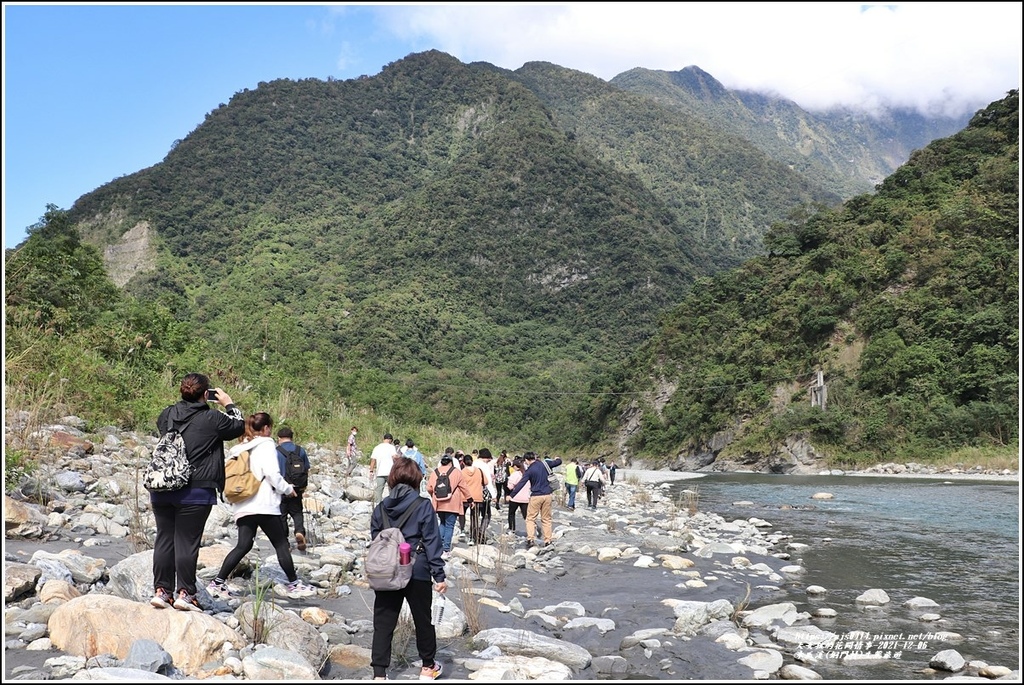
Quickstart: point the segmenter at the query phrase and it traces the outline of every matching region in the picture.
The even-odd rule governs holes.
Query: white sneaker
[[[316,595],[316,588],[308,584],[304,583],[301,579],[297,579],[297,580],[290,582],[286,585],[286,590],[288,597],[293,598],[306,597]]]

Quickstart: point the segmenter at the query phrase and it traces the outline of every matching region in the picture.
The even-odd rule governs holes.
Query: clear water
[[[926,645],[897,645],[900,657],[855,664],[828,660],[815,665],[805,664],[827,679],[941,679],[950,673],[922,673],[936,652],[954,648],[968,661],[975,659],[1015,669],[1020,669],[1020,489],[1017,483],[839,476],[795,476],[752,474],[714,474],[695,480],[672,482],[672,490],[698,487],[700,510],[720,514],[728,520],[758,517],[771,522],[774,530],[811,547],[792,554],[792,563],[800,563],[808,572],[786,585],[787,595],[776,600],[793,602],[801,612],[829,606],[839,612],[835,619],[811,619],[814,625],[837,634],[861,630],[876,635],[917,635],[949,630],[964,637],[956,642],[926,639]],[[941,606],[923,611],[941,614],[941,621],[923,622],[902,603],[917,596],[930,598]],[[867,589],[883,589],[892,601],[881,610],[866,610],[853,601]],[[806,595],[808,585],[820,585],[829,591],[822,597]],[[818,491],[834,494],[833,500],[810,499]],[[735,506],[742,501],[754,502],[754,506]]]

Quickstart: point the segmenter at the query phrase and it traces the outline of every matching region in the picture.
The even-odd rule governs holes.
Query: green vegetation
[[[1017,450],[1019,405],[1018,95],[1016,91],[977,114],[964,132],[930,144],[879,186],[877,194],[857,197],[836,210],[799,211],[773,226],[764,239],[771,255],[751,260],[738,269],[699,281],[681,304],[663,318],[661,330],[643,350],[622,390],[648,386],[647,378],[670,378],[678,387],[659,412],[648,404],[634,442],[639,453],[653,457],[701,451],[719,431],[731,430],[735,438],[721,454],[765,453],[789,436],[803,435],[837,463],[939,460],[967,446],[1009,455]],[[820,368],[828,383],[827,411],[809,405],[807,386]]]
[[[390,65],[378,76],[345,81],[275,81],[237,94],[172,149],[162,163],[99,187],[66,212],[53,207],[5,259],[5,384],[8,409],[28,410],[36,423],[74,412],[91,422],[151,432],[185,372],[204,371],[247,411],[266,410],[305,440],[341,446],[352,424],[369,444],[385,431],[415,439],[427,455],[451,445],[598,453],[612,448],[635,401],[644,409],[630,447],[643,457],[659,459],[702,448],[715,434],[732,433],[723,453],[767,450],[798,434],[837,462],[933,457],[963,449],[996,450],[1017,443],[1017,93],[979,113],[965,131],[921,150],[870,194],[833,207],[834,196],[738,139],[662,105],[554,65],[531,64],[514,73],[428,51]],[[128,232],[143,239],[155,260],[118,288],[107,278],[99,248],[118,246]],[[821,368],[829,384],[828,411],[808,407],[805,384]],[[656,404],[650,378],[676,389]]]

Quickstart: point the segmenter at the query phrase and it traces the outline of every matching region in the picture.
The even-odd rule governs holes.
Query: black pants
[[[600,483],[596,483],[586,482],[587,502],[588,506],[596,508],[600,494],[601,487]]]
[[[509,530],[515,533],[516,527],[516,513],[520,512],[525,523],[528,507],[528,502],[519,502],[511,501],[506,504],[508,504],[508,522]]]
[[[501,505],[505,500],[505,497],[511,492],[507,486],[507,481],[495,482],[497,494],[495,501],[495,508],[500,511]]]
[[[398,623],[403,601],[408,601],[415,628],[417,650],[424,666],[433,666],[437,647],[435,628],[431,622],[432,582],[412,579],[404,589],[391,591],[376,591],[373,612],[373,631],[371,651],[371,665],[373,669],[374,677],[385,676],[391,661],[393,636]]]
[[[174,596],[178,590],[184,589],[193,596],[196,592],[196,571],[203,530],[213,505],[152,505],[157,530],[153,555],[154,589],[161,588]]]
[[[288,533],[289,521],[289,516],[294,522],[294,529],[296,534],[301,533],[305,536],[304,515],[302,501],[304,489],[296,489],[297,496],[293,497],[283,497],[281,501],[281,514],[284,525],[286,538]]]
[[[274,547],[279,562],[289,581],[295,581],[297,577],[293,560],[291,556],[286,528],[280,515],[254,515],[244,516],[237,521],[238,541],[235,548],[231,550],[225,558],[217,578],[225,581],[253,546],[257,529],[262,529]]]
[[[478,544],[486,544],[486,533],[491,520],[490,501],[484,501],[482,502],[474,502],[470,507],[468,513],[470,520],[470,540]]]

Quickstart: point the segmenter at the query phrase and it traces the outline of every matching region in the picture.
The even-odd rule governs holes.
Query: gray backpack
[[[418,498],[402,515],[395,526],[391,526],[384,508],[380,504],[383,530],[371,542],[367,552],[364,569],[368,585],[373,590],[399,590],[405,588],[411,580],[414,560],[404,565],[400,563],[399,545],[407,541],[400,530],[425,498]],[[419,550],[412,550],[414,555]]]

